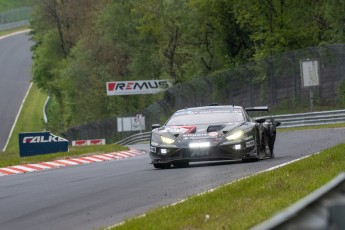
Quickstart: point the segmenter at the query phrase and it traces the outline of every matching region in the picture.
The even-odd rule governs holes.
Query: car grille
[[[170,156],[170,158],[194,158],[213,157],[217,157],[228,156],[232,153],[223,150],[219,148],[209,148],[211,149],[200,150],[182,149]]]

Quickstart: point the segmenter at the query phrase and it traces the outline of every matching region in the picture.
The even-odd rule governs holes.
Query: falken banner
[[[111,82],[107,82],[106,86],[107,90],[107,96],[122,95],[126,95],[147,94],[153,94],[158,93],[168,88],[172,85],[171,81],[167,80],[142,80],[138,81],[123,81]]]
[[[52,153],[63,152],[67,152],[68,150],[68,146],[69,142],[65,139],[55,135],[49,132],[29,132],[27,133],[19,133],[19,143],[20,157],[32,156],[37,155]]]

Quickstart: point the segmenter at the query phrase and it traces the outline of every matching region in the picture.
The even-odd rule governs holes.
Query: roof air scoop
[[[207,129],[208,134],[210,132],[216,132],[221,130],[224,129],[225,125],[212,125],[214,126],[209,126]]]

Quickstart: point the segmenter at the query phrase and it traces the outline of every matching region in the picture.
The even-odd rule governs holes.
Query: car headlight
[[[226,137],[226,139],[230,141],[235,140],[237,140],[243,137],[244,133],[242,130],[238,130],[240,131],[237,131]]]
[[[161,138],[162,142],[166,144],[170,144],[174,143],[175,140],[167,137],[161,136]]]

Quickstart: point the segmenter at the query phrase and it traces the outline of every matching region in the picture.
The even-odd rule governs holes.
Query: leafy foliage
[[[105,84],[110,81],[157,79],[172,79],[175,83],[184,82],[203,75],[242,64],[252,60],[282,52],[333,42],[344,42],[344,3],[340,1],[311,0],[303,1],[267,0],[263,1],[219,0],[104,0],[97,1],[88,0],[35,0],[36,8],[32,21],[33,37],[36,42],[34,49],[34,80],[40,88],[52,94],[57,103],[61,121],[55,121],[62,130],[73,125],[121,114],[133,112],[145,107],[157,99],[160,95],[106,97]]]

